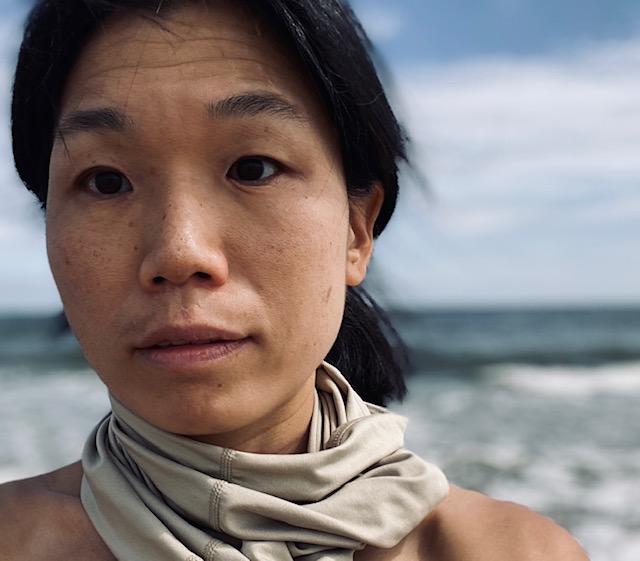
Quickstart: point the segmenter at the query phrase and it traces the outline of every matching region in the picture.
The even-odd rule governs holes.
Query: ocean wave
[[[436,373],[443,370],[453,370],[469,374],[492,367],[497,364],[508,366],[514,364],[523,364],[534,365],[545,368],[560,364],[589,368],[600,365],[634,362],[640,359],[640,348],[633,348],[629,346],[600,344],[589,349],[577,348],[544,348],[536,349],[522,348],[500,349],[492,348],[484,350],[461,348],[451,350],[422,347],[410,347],[410,356],[415,369],[424,373]]]
[[[548,396],[582,396],[587,397],[606,394],[615,395],[640,395],[640,361],[631,362],[606,364],[592,367],[559,365],[551,366],[544,366],[518,363],[493,365],[485,367],[482,371],[482,375],[491,383],[511,388],[520,391],[531,392]]]
[[[593,366],[619,362],[640,361],[640,308],[611,310],[604,309],[560,310],[459,311],[425,312],[406,312],[392,314],[392,319],[409,348],[415,369],[432,375],[456,373],[463,376],[474,376],[480,370],[495,364],[523,363],[550,366],[557,364],[580,366]]]

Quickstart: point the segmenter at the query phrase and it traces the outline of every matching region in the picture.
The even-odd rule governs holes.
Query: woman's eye
[[[234,163],[229,171],[229,175],[232,179],[244,182],[259,182],[267,180],[276,175],[280,170],[276,164],[265,158],[253,157],[248,158],[243,158]]]
[[[121,173],[114,171],[104,171],[95,173],[91,176],[87,182],[89,189],[94,192],[106,195],[110,195],[121,194],[132,190],[132,187],[128,179]]]

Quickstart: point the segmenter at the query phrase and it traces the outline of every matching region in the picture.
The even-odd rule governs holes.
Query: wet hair
[[[372,58],[372,46],[350,7],[342,0],[245,0],[233,2],[260,14],[260,19],[276,30],[289,45],[312,80],[339,139],[348,195],[354,201],[370,192],[378,181],[384,186],[384,202],[374,227],[376,237],[385,228],[395,208],[398,190],[398,165],[406,158],[405,137],[390,107]],[[34,193],[44,207],[46,203],[51,149],[66,81],[85,44],[113,13],[130,10],[160,15],[173,8],[192,3],[223,0],[38,0],[29,16],[15,74],[12,105],[12,130],[14,158],[17,170],[26,187]],[[380,309],[362,288],[348,287],[344,315],[338,337],[326,359],[341,370],[364,399],[380,404],[403,397],[406,391],[403,374],[405,354],[399,338]]]

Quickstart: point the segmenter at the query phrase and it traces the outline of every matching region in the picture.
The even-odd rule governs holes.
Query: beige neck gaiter
[[[419,524],[447,494],[448,485],[442,471],[402,448],[406,421],[401,417],[364,403],[335,368],[325,363],[317,371],[315,410],[311,421],[308,453],[291,455],[252,454],[213,446],[159,430],[134,414],[112,397],[113,412],[98,425],[87,442],[83,456],[84,476],[81,493],[83,505],[102,538],[119,561],[330,561],[351,561],[354,551],[369,545],[390,549]]]

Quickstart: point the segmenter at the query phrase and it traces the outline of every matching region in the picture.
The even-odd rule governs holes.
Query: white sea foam
[[[490,382],[521,391],[530,392],[552,396],[582,396],[586,397],[605,394],[619,395],[640,394],[640,362],[627,362],[623,363],[614,363],[591,367],[575,366],[544,366],[525,364],[507,364],[488,366],[482,372]]]
[[[91,371],[58,371],[43,375],[30,375],[26,369],[14,369],[0,368],[0,482],[33,475],[47,471],[78,459],[84,442],[91,428],[108,410],[108,401],[104,386]]]
[[[636,405],[640,362],[588,368],[570,367],[548,367],[514,364],[486,368],[480,378],[434,378],[419,375],[411,379],[409,399],[396,410],[410,417],[407,446],[442,467],[452,483],[478,490],[500,499],[522,503],[552,518],[569,529],[586,547],[592,561],[639,561],[640,543],[637,536],[640,525],[640,437],[637,430],[640,414]]]

